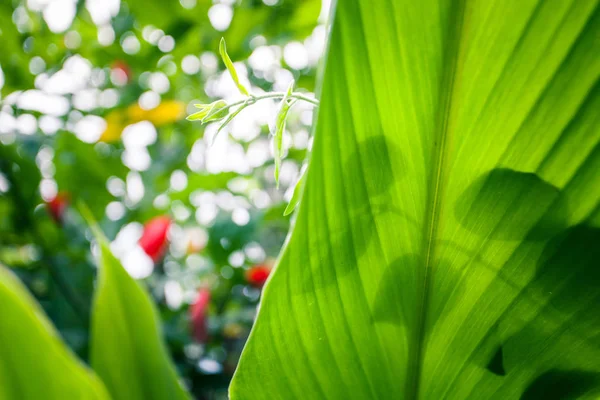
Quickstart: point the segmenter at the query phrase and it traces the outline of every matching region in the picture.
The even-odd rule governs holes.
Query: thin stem
[[[286,94],[282,92],[273,92],[258,96],[251,96],[242,100],[229,104],[222,109],[227,110],[234,107],[247,103],[249,105],[256,103],[258,101],[266,99],[272,99],[283,98]],[[315,106],[319,106],[319,101],[316,99],[308,97],[296,92],[297,93],[293,93],[288,97],[295,99],[304,101],[309,103]]]

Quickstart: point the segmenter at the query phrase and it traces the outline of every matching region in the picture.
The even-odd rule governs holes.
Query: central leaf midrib
[[[406,399],[418,399],[422,373],[422,364],[425,346],[426,311],[428,307],[430,284],[433,272],[433,263],[435,251],[435,239],[437,232],[439,216],[439,210],[442,199],[442,192],[444,185],[444,167],[447,157],[449,138],[448,122],[451,110],[459,51],[460,41],[462,34],[465,0],[461,0],[457,5],[448,19],[448,39],[446,43],[446,50],[442,65],[446,65],[450,67],[443,72],[441,79],[441,91],[438,123],[434,138],[439,138],[439,145],[434,145],[433,158],[434,165],[428,180],[428,200],[424,227],[422,251],[423,257],[423,283],[417,303],[417,308],[415,329],[408,361],[408,371],[406,393]]]

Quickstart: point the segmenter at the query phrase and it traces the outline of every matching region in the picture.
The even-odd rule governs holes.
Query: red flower
[[[69,198],[68,194],[64,193],[58,193],[57,195],[46,203],[48,208],[48,210],[51,216],[57,223],[61,223],[63,221],[64,213],[69,204]]]
[[[190,307],[189,312],[191,323],[191,328],[193,336],[197,341],[202,343],[208,341],[207,314],[211,296],[210,290],[206,288],[200,288],[196,300]]]
[[[270,268],[265,265],[258,265],[249,269],[246,273],[246,279],[249,284],[255,287],[260,288],[264,285],[270,273]]]
[[[152,258],[155,262],[161,259],[166,249],[168,243],[167,236],[168,231],[171,224],[171,219],[167,216],[159,216],[152,219],[145,224],[142,236],[139,241],[139,244],[146,254]]]

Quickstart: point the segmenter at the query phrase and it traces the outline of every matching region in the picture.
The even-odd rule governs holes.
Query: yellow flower
[[[107,127],[101,136],[99,141],[110,142],[115,142],[119,139],[124,128],[128,125],[142,121],[148,121],[152,123],[157,127],[163,126],[177,121],[183,118],[185,114],[185,107],[184,103],[173,100],[162,101],[160,105],[150,110],[144,110],[136,103],[131,105],[125,109],[114,110],[106,116]]]
[[[113,110],[105,117],[107,125],[99,140],[105,142],[113,142],[118,141],[125,126],[127,126],[122,110]]]
[[[184,117],[185,113],[185,106],[182,102],[176,101],[163,101],[159,106],[151,110],[148,110],[145,119],[153,123],[157,127],[169,124],[180,120]]]

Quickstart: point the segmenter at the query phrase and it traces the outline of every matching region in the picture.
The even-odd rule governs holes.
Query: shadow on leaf
[[[559,197],[560,193],[559,189],[543,180],[533,173],[521,172],[505,168],[497,168],[479,178],[465,190],[458,200],[455,207],[455,215],[460,224],[469,231],[482,237],[487,237],[497,240],[537,240],[548,239],[556,234],[566,227],[567,204],[565,199]]]

